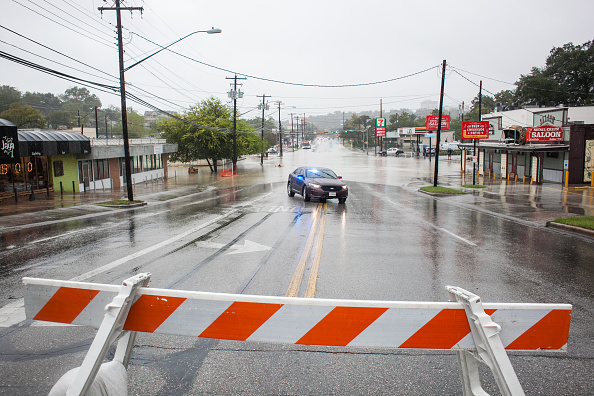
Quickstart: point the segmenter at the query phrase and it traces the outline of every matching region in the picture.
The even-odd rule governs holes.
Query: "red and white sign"
[[[485,139],[489,137],[489,121],[468,121],[462,122],[461,133],[461,139]]]
[[[563,127],[546,125],[540,125],[542,126],[530,127],[528,128],[526,134],[526,142],[533,142],[564,141],[564,132]]]
[[[386,135],[386,119],[384,118],[376,118],[376,136],[379,137],[385,137]]]
[[[426,127],[427,131],[437,131],[438,127],[439,117],[438,115],[430,115],[426,116]],[[441,120],[441,130],[449,130],[450,126],[450,116],[448,115],[442,115]]]

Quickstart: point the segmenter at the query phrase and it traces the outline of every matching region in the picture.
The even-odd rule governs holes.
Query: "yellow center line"
[[[314,216],[314,220],[311,228],[309,234],[307,242],[297,267],[296,268],[288,289],[285,295],[287,297],[297,297],[304,274],[306,263],[312,248],[317,224],[319,217],[319,215],[322,204],[320,203],[316,209]]]
[[[320,263],[323,244],[323,240],[325,228],[327,203],[324,203],[324,209],[321,222],[320,223],[320,229],[318,234],[318,238],[313,262],[309,277],[308,284],[305,294],[305,298],[314,298],[315,296],[317,281]]]

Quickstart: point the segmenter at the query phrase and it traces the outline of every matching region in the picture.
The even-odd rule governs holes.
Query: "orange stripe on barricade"
[[[81,289],[65,287],[60,287],[33,319],[36,320],[49,321],[61,323],[72,323],[76,318],[100,291],[96,290]]]
[[[568,338],[571,315],[571,310],[553,310],[506,347],[506,349],[537,350],[535,349],[559,349],[568,343]]]
[[[148,295],[142,295],[131,307],[125,323],[123,329],[126,330],[146,332],[153,332],[187,299],[176,297],[167,297]]]
[[[315,345],[342,346],[346,346],[356,337],[385,312],[388,308],[350,307],[336,307],[300,339],[299,339],[296,344]]]
[[[274,314],[282,307],[282,304],[256,303],[246,302],[235,302],[198,336],[200,337],[220,339],[237,340],[244,341]]]
[[[440,349],[451,349],[466,336],[471,332],[468,322],[468,318],[464,309],[444,309],[435,316],[408,339],[398,348]],[[489,316],[497,310],[491,309],[485,311]]]

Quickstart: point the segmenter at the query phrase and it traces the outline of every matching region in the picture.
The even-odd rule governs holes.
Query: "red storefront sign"
[[[564,131],[562,127],[556,126],[544,125],[540,125],[542,126],[530,127],[528,128],[526,134],[526,141],[529,142],[557,141],[564,141]]]
[[[430,115],[426,116],[426,127],[427,131],[437,131],[438,127],[439,117],[438,115]],[[441,130],[449,130],[450,126],[450,116],[448,115],[442,115],[441,120]]]
[[[461,133],[461,139],[485,139],[489,137],[489,121],[466,121],[462,122]]]
[[[383,118],[376,118],[376,136],[379,137],[385,137],[386,135],[386,119],[382,117]]]

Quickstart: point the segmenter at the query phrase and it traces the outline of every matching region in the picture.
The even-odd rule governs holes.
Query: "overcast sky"
[[[286,0],[266,1],[128,0],[123,4],[128,7],[144,7],[144,12],[122,12],[124,31],[126,67],[159,49],[154,43],[164,46],[190,33],[215,27],[222,29],[222,34],[197,33],[169,48],[188,58],[165,50],[125,73],[130,92],[160,109],[180,111],[213,95],[226,102],[233,72],[248,79],[241,81],[244,96],[238,103],[240,111],[248,119],[262,114],[256,108],[263,94],[271,96],[270,101],[282,101],[284,120],[292,113],[314,115],[336,112],[379,110],[381,98],[384,110],[404,108],[417,109],[424,100],[439,101],[441,62],[447,60],[444,105],[457,108],[464,101],[467,107],[478,92],[478,83],[482,78],[485,94],[513,88],[513,83],[535,66],[543,66],[551,48],[570,42],[581,44],[594,38],[594,0],[434,1],[362,1]],[[98,12],[98,7],[113,7],[113,0],[3,0],[0,21],[0,51],[75,77],[112,86],[118,86],[118,57],[115,31],[115,11]],[[0,57],[0,85],[10,85],[20,90],[59,94],[80,83],[66,81]],[[119,96],[88,87],[100,97],[104,107],[120,105]],[[128,100],[128,105],[143,113],[148,108]],[[352,87],[328,88],[313,85],[353,85],[370,84]],[[278,117],[272,107],[266,114]]]

